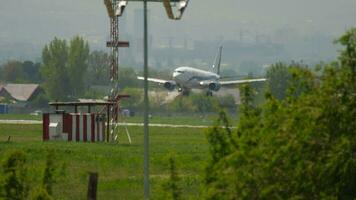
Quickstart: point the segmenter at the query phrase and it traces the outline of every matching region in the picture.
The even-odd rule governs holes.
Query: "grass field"
[[[59,142],[41,142],[42,129],[41,125],[12,125],[0,124],[0,158],[3,158],[6,152],[16,149],[26,152],[31,184],[35,187],[41,183],[42,176],[45,165],[47,152],[51,151],[55,160],[56,170],[55,174],[56,180],[54,187],[54,199],[86,199],[86,194],[88,178],[88,172],[99,172],[98,199],[143,199],[143,135],[142,127],[129,127],[133,143],[129,145],[125,134],[121,136],[122,140],[119,144],[114,144],[98,143],[94,144]],[[208,148],[204,129],[170,128],[150,128],[150,167],[151,199],[160,199],[163,194],[162,185],[167,182],[169,176],[168,155],[174,153],[183,189],[183,199],[198,199],[201,195],[203,182],[205,164],[208,156]],[[6,143],[8,136],[11,136],[11,141]]]
[[[177,115],[173,116],[161,115],[151,115],[150,119],[150,123],[170,124],[185,125],[211,125],[213,124],[215,119],[216,119],[216,115],[200,115],[194,114],[190,115],[186,114],[188,115]],[[143,116],[135,116],[133,117],[125,117],[121,119],[126,122],[138,123],[142,123],[143,121]]]
[[[9,120],[42,120],[42,115],[36,115],[38,116],[27,114],[0,114],[0,120],[6,120],[4,119]]]
[[[166,114],[153,114],[150,119],[150,123],[172,124],[185,125],[212,125],[216,119],[216,115],[210,114],[206,115],[192,114],[172,115],[170,116]],[[42,116],[41,115],[37,116],[35,116],[27,114],[0,114],[0,120],[4,119],[13,120],[42,120]],[[142,123],[143,121],[143,116],[139,115],[132,117],[123,117],[119,120],[126,122],[135,123]],[[237,117],[232,117],[233,120],[236,120]]]

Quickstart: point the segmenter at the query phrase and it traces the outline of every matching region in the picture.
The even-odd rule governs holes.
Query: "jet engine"
[[[164,85],[165,88],[170,91],[174,90],[176,86],[176,83],[171,81],[167,81],[169,82],[165,82]]]
[[[208,86],[209,90],[214,91],[218,91],[221,87],[222,86],[218,83],[212,82],[214,83],[210,83]]]

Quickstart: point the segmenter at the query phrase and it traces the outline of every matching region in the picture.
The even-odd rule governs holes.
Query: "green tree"
[[[229,110],[236,110],[236,105],[235,98],[231,95],[227,95],[219,97],[218,96],[219,105],[220,107],[225,108]]]
[[[206,168],[205,183],[207,189],[206,192],[207,196],[205,197],[208,199],[220,199],[221,195],[220,191],[224,192],[224,189],[228,183],[223,181],[224,180],[219,181],[219,170],[221,161],[231,154],[233,149],[232,134],[232,130],[230,129],[230,125],[226,114],[224,111],[220,111],[218,120],[216,124],[212,128],[208,129],[207,134],[207,138],[210,145],[209,148],[210,157]]]
[[[87,72],[88,65],[89,49],[89,43],[85,42],[83,38],[77,36],[72,39],[71,38],[68,55],[67,71],[71,87],[71,92],[72,96],[76,97],[85,93],[84,88],[85,90],[85,82],[84,78]]]
[[[88,84],[91,85],[107,85],[110,83],[109,76],[109,56],[106,52],[102,51],[94,51],[92,52],[91,52],[88,58],[88,69],[87,76]]]
[[[174,157],[171,155],[168,160],[169,162],[169,167],[170,175],[169,180],[163,187],[165,191],[169,191],[170,192],[169,199],[176,200],[182,199],[182,190],[180,184],[180,180],[176,167],[176,163]]]
[[[207,96],[203,94],[192,94],[188,97],[191,99],[192,103],[192,104],[196,106],[196,111],[200,112],[200,113],[216,111],[218,107],[219,103],[217,97],[213,96]]]
[[[20,83],[25,82],[26,78],[26,75],[23,69],[22,64],[20,61],[12,60],[10,61],[9,61],[5,64],[4,65],[2,71],[2,78],[5,82],[14,83]]]
[[[47,106],[48,106],[49,99],[48,98],[46,94],[42,93],[39,94],[34,97],[36,98],[33,98],[29,104],[32,108],[43,108]]]
[[[314,76],[307,66],[302,63],[293,62],[288,65],[280,62],[275,64],[274,64],[268,68],[266,78],[267,76],[267,87],[273,96],[279,100],[284,100],[289,93],[293,93],[292,97],[293,96],[297,96],[303,92],[300,90],[308,90],[307,86],[308,87],[312,85],[309,82],[313,80]],[[289,87],[292,85],[296,86],[297,88]]]
[[[182,95],[180,95],[176,97],[175,98],[172,102],[169,103],[168,108],[170,110],[177,112],[195,112],[197,110],[196,105],[194,105],[190,98]]]
[[[120,67],[119,70],[118,75],[119,73],[119,83],[121,88],[132,87],[130,88],[137,87],[140,85],[140,81],[138,79],[137,81],[137,76],[135,72],[132,68],[128,67]]]
[[[40,82],[40,78],[39,69],[40,65],[41,64],[37,63],[36,64],[31,61],[26,61],[22,62],[15,60],[11,60],[6,63],[0,67],[0,80],[3,80],[4,82],[13,83],[38,83]]]
[[[219,102],[218,98],[214,96],[208,98],[205,94],[201,93],[192,93],[188,96],[185,96],[181,95],[177,96],[173,101],[169,103],[168,108],[170,110],[172,110],[178,112],[196,112],[203,113],[212,112],[217,110],[219,106]]]
[[[291,78],[291,75],[288,70],[288,66],[286,64],[280,63],[276,63],[268,68],[266,75],[267,80],[267,86],[272,94],[273,96],[279,100],[283,100],[286,96],[286,91],[288,87],[288,83]]]
[[[210,153],[214,164],[209,163],[210,171],[207,175],[207,199],[355,199],[356,175],[356,159],[354,155],[356,151],[356,120],[356,104],[355,61],[356,29],[352,29],[337,41],[346,47],[341,53],[339,60],[326,66],[322,74],[318,79],[308,70],[304,68],[293,68],[287,90],[286,99],[279,101],[270,93],[266,93],[266,103],[260,108],[253,106],[250,96],[251,92],[243,88],[242,94],[244,98],[241,110],[241,116],[235,133],[231,134],[233,139],[226,138],[214,141],[208,138],[210,148],[223,147],[223,154]],[[211,135],[219,135],[223,128],[212,130]],[[225,146],[231,148],[226,150]]]
[[[64,100],[70,98],[74,98],[84,94],[85,92],[84,78],[88,67],[89,47],[88,43],[84,41],[81,37],[77,36],[72,39],[69,46],[68,46],[66,41],[56,38],[43,48],[42,57],[43,63],[40,70],[41,72],[41,76],[44,82],[43,84],[46,91],[50,98],[56,100]]]
[[[143,100],[143,90],[138,88],[126,88],[122,90],[123,95],[124,94],[129,94],[130,96],[131,97],[127,100],[123,100],[122,102],[122,106],[126,108],[135,109],[140,109],[142,108]]]
[[[4,184],[3,189],[4,187],[5,194],[4,198],[6,199],[17,200],[22,200],[27,198],[29,189],[26,178],[26,175],[27,171],[25,165],[26,161],[26,157],[23,151],[14,151],[9,153],[3,162],[2,166],[3,170],[4,177]]]
[[[42,52],[42,57],[43,63],[41,67],[41,76],[44,81],[43,85],[47,93],[51,99],[58,100],[62,100],[67,99],[70,92],[70,87],[71,87],[68,75],[67,69],[66,69],[68,58],[68,48],[67,44],[65,40],[61,40],[57,38],[53,38],[55,39],[45,46]]]
[[[24,61],[22,64],[23,72],[24,70],[25,76],[27,81],[33,83],[40,83],[41,79],[39,69],[40,71],[40,63],[34,63],[31,61]]]
[[[90,53],[88,60],[88,71],[87,76],[88,84],[91,85],[108,85],[110,82],[110,72],[109,68],[110,64],[110,57],[106,52],[102,51],[94,51]],[[119,86],[123,89],[127,87],[133,88],[134,87],[138,87],[140,83],[141,82],[137,80],[137,77],[135,71],[130,67],[124,67],[120,66],[119,69],[118,73],[119,79]]]

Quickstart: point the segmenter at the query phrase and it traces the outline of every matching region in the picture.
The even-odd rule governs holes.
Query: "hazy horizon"
[[[219,4],[212,0],[197,1],[191,0],[182,21],[172,21],[167,19],[165,12],[161,3],[150,3],[150,25],[149,34],[154,37],[154,46],[171,38],[180,41],[186,39],[192,41],[203,40],[239,40],[243,34],[245,42],[253,41],[260,35],[272,42],[286,44],[295,42],[300,37],[323,37],[330,41],[345,32],[348,28],[356,26],[356,1],[348,0],[314,0],[310,1],[304,0],[295,1],[277,0],[264,1],[260,0],[226,0]],[[39,48],[55,37],[67,39],[79,34],[89,41],[93,49],[105,49],[105,42],[108,37],[109,23],[103,1],[85,0],[69,1],[71,0],[54,1],[32,0],[17,0],[7,1],[1,0],[2,4],[0,8],[0,44],[13,45],[19,44],[17,51],[21,52],[21,44],[31,44],[39,56],[40,54]],[[137,9],[142,9],[142,4],[130,1],[123,18],[125,26],[121,28],[121,32],[133,37],[136,41],[142,34],[141,29],[135,21],[135,13]],[[284,36],[280,37],[282,32]]]

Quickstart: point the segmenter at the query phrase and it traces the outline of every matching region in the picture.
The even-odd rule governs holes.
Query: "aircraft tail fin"
[[[223,46],[220,46],[217,54],[214,61],[213,66],[212,65],[213,70],[216,70],[216,72],[219,76],[220,74],[220,68],[221,62],[222,52]]]

